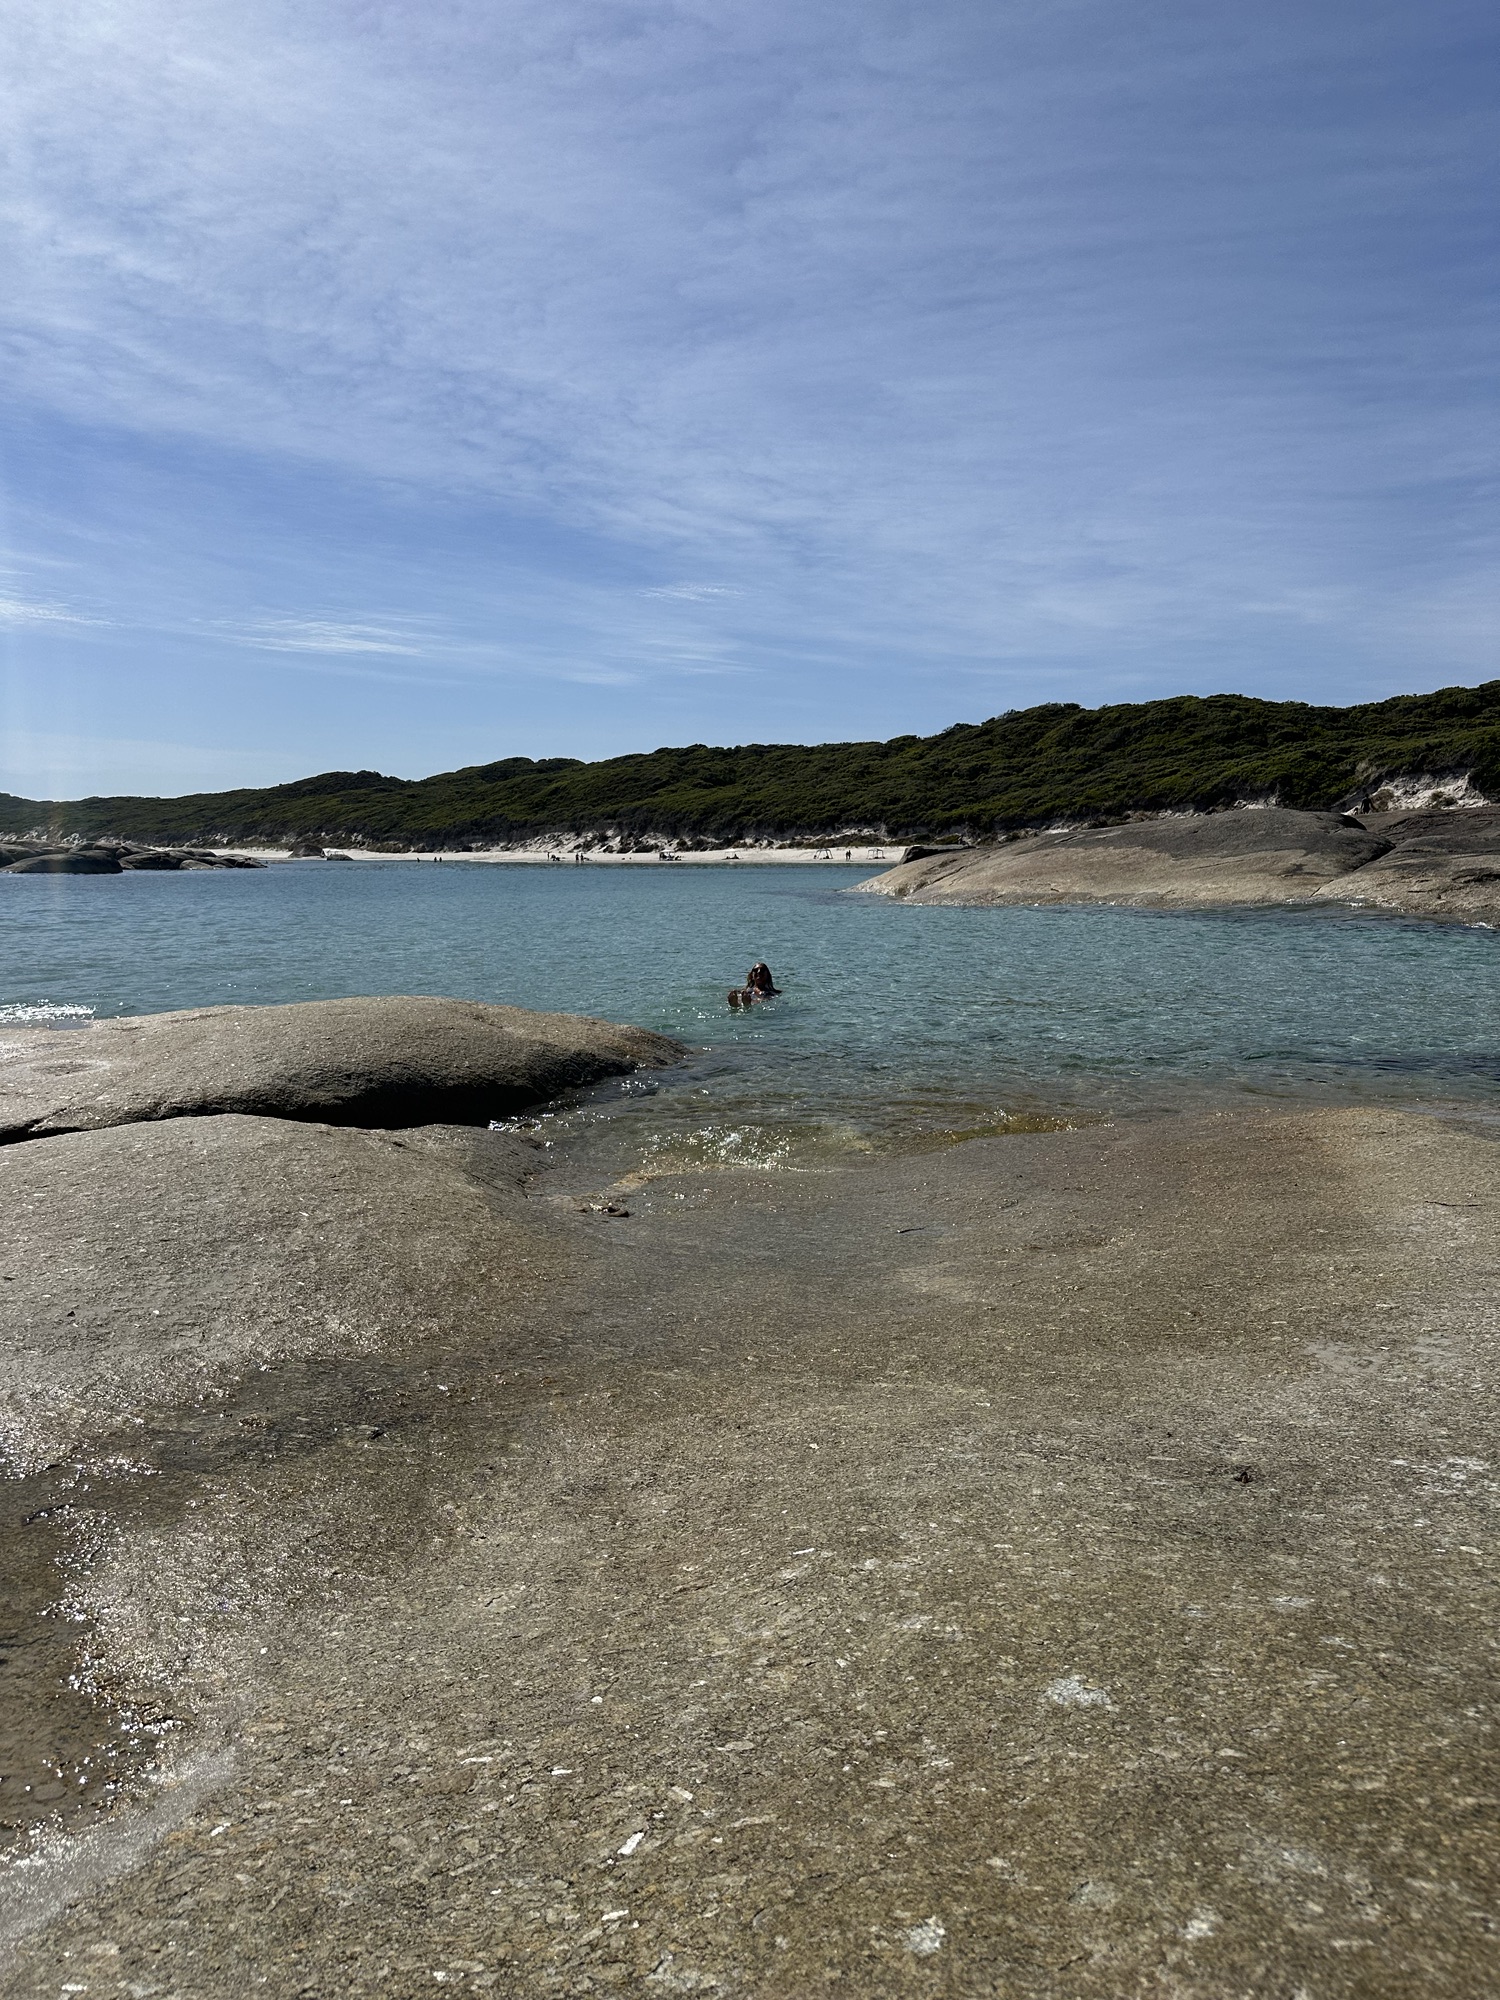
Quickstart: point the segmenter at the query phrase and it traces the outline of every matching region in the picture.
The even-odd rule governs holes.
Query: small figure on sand
[[[758,1001],[779,995],[780,990],[775,984],[769,967],[764,961],[758,961],[751,968],[743,988],[731,989],[727,996],[731,1008],[747,1007]]]

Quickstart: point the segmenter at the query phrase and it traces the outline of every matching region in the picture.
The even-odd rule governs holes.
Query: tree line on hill
[[[279,786],[173,798],[98,797],[59,803],[0,794],[0,833],[61,839],[118,839],[171,844],[289,844],[299,839],[382,848],[456,849],[567,834],[633,838],[649,833],[685,840],[816,839],[859,829],[885,840],[957,835],[981,840],[1061,821],[1105,823],[1139,813],[1219,809],[1250,800],[1316,810],[1362,804],[1400,777],[1468,778],[1473,791],[1500,800],[1500,680],[1340,709],[1230,695],[1174,698],[1091,709],[1053,702],[925,737],[906,735],[883,742],[671,748],[599,761],[513,757],[412,782],[369,771],[326,773]]]

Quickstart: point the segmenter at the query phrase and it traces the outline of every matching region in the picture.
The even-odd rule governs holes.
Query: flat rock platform
[[[26,1625],[6,1682],[5,1785],[24,1864],[0,1877],[4,1996],[493,1995],[958,1996],[1481,2000],[1500,1986],[1495,1517],[1500,1150],[1481,1129],[1394,1111],[1235,1111],[986,1141],[819,1174],[696,1173],[589,1191],[526,1166],[504,1134],[427,1133],[404,1204],[394,1155],[372,1153],[368,1226],[334,1251],[348,1208],[323,1210],[329,1255],[373,1258],[371,1281],[327,1275],[375,1312],[380,1211],[396,1236],[419,1217],[443,1311],[424,1321],[417,1282],[391,1301],[410,1336],[339,1353],[229,1356],[209,1392],[179,1371],[140,1381],[72,1455],[13,1482],[2,1549],[11,1604],[65,1600],[69,1617]],[[529,1275],[503,1292],[461,1272],[488,1233]],[[71,1218],[83,1297],[103,1251],[91,1221]],[[110,1134],[27,1142],[3,1157],[43,1160]],[[65,1831],[23,1803],[46,1772]],[[386,1146],[376,1134],[328,1132],[329,1147]],[[306,1192],[287,1157],[289,1234]],[[63,1260],[49,1309],[76,1309]],[[134,1310],[130,1267],[113,1310]]]
[[[1349,816],[1274,807],[1135,819],[1118,825],[1045,831],[945,853],[930,849],[858,886],[915,903],[982,905],[1110,902],[1162,908],[1343,902],[1394,914],[1468,922],[1500,922],[1500,810],[1478,808],[1443,812]]]

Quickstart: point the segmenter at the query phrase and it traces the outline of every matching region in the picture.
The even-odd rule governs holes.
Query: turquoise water
[[[0,1024],[231,1002],[276,1002],[363,993],[449,994],[606,1016],[663,1030],[693,1045],[694,1063],[653,1090],[605,1092],[556,1128],[628,1112],[632,1144],[706,1160],[785,1160],[825,1145],[878,1146],[1031,1118],[1123,1115],[1206,1098],[1307,1096],[1500,1107],[1500,960],[1495,932],[1372,918],[1340,911],[1156,913],[1109,908],[957,909],[906,906],[849,891],[860,874],[846,867],[571,868],[312,862],[254,872],[0,879]],[[771,963],[785,997],[744,1017],[729,1012],[723,995],[759,956]]]

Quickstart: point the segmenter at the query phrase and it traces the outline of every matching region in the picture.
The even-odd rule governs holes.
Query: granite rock
[[[57,874],[84,875],[117,874],[122,872],[120,860],[114,850],[86,849],[79,848],[37,853],[8,864],[5,872],[16,875],[33,874]]]
[[[1319,891],[1320,898],[1353,902],[1398,914],[1473,923],[1500,923],[1500,811],[1464,810],[1370,816],[1371,827],[1386,832],[1391,848],[1344,883],[1330,883]]]
[[[400,1127],[435,1123],[484,1124],[571,1089],[679,1059],[684,1050],[668,1038],[598,1020],[438,997],[347,998],[267,1007],[220,1007],[102,1021],[68,1034],[36,1028],[9,1033],[0,1056],[0,1142],[165,1119],[233,1112],[368,1127]]]
[[[460,1330],[482,1340],[547,1266],[509,1168],[515,1144],[501,1135],[453,1134],[458,1145],[433,1144],[428,1136],[362,1132],[270,1118],[231,1115],[121,1126],[0,1150],[0,1208],[7,1221],[0,1256],[0,1455],[12,1473],[32,1471],[231,1384],[248,1369],[292,1358],[372,1354]],[[477,1148],[499,1168],[488,1187],[468,1169]]]
[[[1267,808],[1141,820],[1117,826],[1054,831],[901,864],[862,887],[916,902],[993,905],[1077,902],[1123,902],[1163,907],[1282,903],[1305,900],[1386,853],[1390,840],[1339,814]]]

